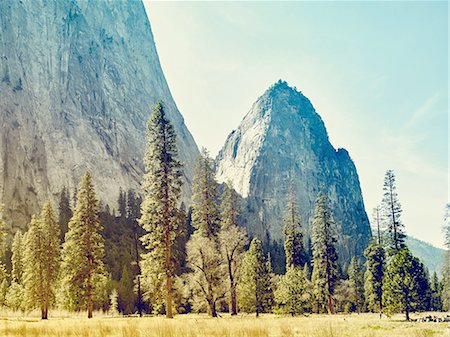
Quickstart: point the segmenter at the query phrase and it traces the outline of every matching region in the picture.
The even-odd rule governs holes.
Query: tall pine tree
[[[443,282],[442,297],[441,295],[442,301],[442,305],[444,310],[450,310],[450,204],[446,204],[444,219],[444,228],[443,226],[445,245],[446,246],[445,259],[443,269]]]
[[[197,305],[203,302],[207,304],[207,313],[214,317],[217,316],[216,304],[218,300],[224,297],[226,292],[223,281],[224,275],[223,263],[220,251],[219,240],[218,236],[220,229],[220,218],[218,188],[213,167],[213,163],[207,152],[203,150],[202,154],[198,157],[196,172],[193,185],[192,209],[192,226],[196,228],[187,245],[188,260],[188,264],[193,271],[190,278],[190,284],[196,298],[194,300]]]
[[[383,286],[383,304],[388,315],[398,312],[404,312],[407,320],[410,320],[410,313],[418,310],[422,310],[426,308],[426,304],[429,300],[428,287],[428,278],[424,267],[418,258],[414,257],[407,248],[403,248],[395,254],[389,264],[386,270]]]
[[[153,290],[153,297],[158,298],[156,307],[161,306],[161,300],[165,296],[165,312],[167,318],[172,318],[173,292],[172,280],[174,275],[174,255],[172,250],[177,236],[181,219],[180,212],[178,208],[182,182],[182,165],[178,158],[175,129],[166,116],[163,105],[160,101],[153,107],[151,116],[148,123],[147,132],[147,148],[144,159],[146,173],[143,180],[144,199],[141,206],[142,215],[139,221],[146,233],[141,239],[148,252],[143,255],[142,272],[145,279],[159,280],[161,284]],[[161,282],[164,278],[165,286]]]
[[[382,245],[374,241],[373,240],[364,251],[364,255],[366,259],[366,271],[364,277],[364,288],[366,301],[368,309],[373,312],[378,312],[381,318],[383,310],[383,301],[382,303],[383,293],[382,289],[385,266],[385,251]]]
[[[352,259],[348,269],[348,272],[351,289],[351,301],[353,304],[354,308],[353,308],[356,312],[361,313],[364,309],[365,300],[364,297],[364,274],[361,263],[356,257],[352,257]]]
[[[273,296],[270,281],[270,274],[268,268],[268,262],[262,248],[261,241],[255,238],[251,242],[249,249],[245,254],[242,264],[240,290],[240,302],[242,310],[249,313],[251,312],[255,312],[257,318],[261,312],[262,313],[269,311],[271,302]]]
[[[329,204],[328,196],[324,192],[320,192],[316,201],[312,228],[313,262],[313,271],[312,276],[313,290],[317,306],[318,312],[323,312],[325,308],[329,313],[333,313],[333,295],[338,277],[337,253],[335,247],[337,240],[335,236],[335,225]]]
[[[46,202],[39,218],[34,217],[31,222],[26,238],[25,260],[25,266],[23,275],[27,299],[31,307],[39,306],[41,310],[41,319],[48,319],[48,310],[55,300],[55,291],[61,264],[61,254],[60,231],[59,224],[50,202]]]
[[[291,188],[288,195],[286,209],[285,208],[284,227],[284,246],[286,258],[286,270],[290,267],[295,267],[299,268],[303,266],[305,262],[305,251],[303,241],[302,227],[297,202],[297,198],[293,188]]]
[[[99,206],[90,172],[86,172],[79,185],[75,211],[73,216],[69,223],[69,228],[66,234],[63,249],[63,267],[64,283],[70,307],[77,310],[83,308],[87,309],[88,315],[88,319],[92,317],[95,301],[103,287],[105,271],[103,259],[104,259],[104,239],[101,234],[103,228],[99,221]]]
[[[60,238],[61,242],[65,241],[64,240],[65,235],[68,230],[68,224],[73,215],[72,209],[70,205],[70,194],[67,188],[64,186],[60,194],[60,198],[58,207],[59,211]]]
[[[381,206],[384,224],[388,231],[389,236],[387,244],[389,254],[393,255],[401,249],[406,247],[405,242],[404,224],[402,223],[400,218],[402,211],[401,205],[399,201],[396,189],[396,180],[394,172],[392,170],[388,170],[385,175],[383,189],[384,193]]]

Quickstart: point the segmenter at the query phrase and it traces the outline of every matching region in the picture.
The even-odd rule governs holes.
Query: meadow
[[[217,318],[210,318],[205,315],[188,314],[176,316],[173,320],[168,320],[163,317],[112,317],[104,315],[98,315],[92,319],[79,316],[59,315],[46,321],[41,321],[36,314],[25,317],[5,314],[0,320],[0,336],[61,337],[69,336],[78,337],[170,337],[213,337],[217,336],[236,337],[286,337],[290,336],[309,337],[425,337],[450,336],[450,323],[429,323],[407,322],[400,314],[389,318],[384,317],[380,320],[376,314],[329,315],[316,315],[296,317],[291,317],[271,315],[263,315],[258,318],[248,315],[240,315],[236,317],[231,317],[227,315]]]

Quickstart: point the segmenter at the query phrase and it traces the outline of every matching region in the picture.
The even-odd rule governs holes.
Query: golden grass
[[[162,317],[124,318],[119,317],[114,318],[103,315],[99,315],[89,320],[81,315],[71,316],[59,314],[58,317],[52,317],[47,321],[40,321],[36,315],[22,317],[15,315],[5,315],[0,320],[0,336],[59,337],[193,337],[288,337],[292,336],[305,337],[437,337],[441,336],[450,337],[450,323],[419,323],[403,321],[403,317],[399,315],[390,319],[384,318],[380,320],[377,315],[372,314],[350,315],[312,315],[308,317],[283,317],[272,315],[264,315],[258,319],[250,315],[240,315],[236,317],[231,317],[225,314],[222,318],[213,319],[203,315],[178,315],[173,320],[168,320]]]

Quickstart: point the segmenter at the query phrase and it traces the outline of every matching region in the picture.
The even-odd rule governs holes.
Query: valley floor
[[[225,315],[221,318],[212,319],[204,315],[177,315],[173,320],[168,320],[162,317],[126,318],[116,318],[100,315],[90,320],[83,317],[65,316],[61,315],[42,322],[35,316],[23,317],[8,315],[0,318],[0,336],[61,337],[65,336],[82,337],[154,337],[213,337],[217,336],[248,337],[264,336],[271,337],[279,336],[320,337],[435,337],[441,336],[450,337],[450,323],[427,323],[405,322],[403,316],[397,315],[389,319],[384,317],[380,320],[377,315],[371,314],[326,316],[328,315],[312,315],[308,317],[281,317],[273,315],[264,315],[257,319],[253,316],[247,315],[240,315],[236,318]],[[441,312],[436,316],[444,316]]]

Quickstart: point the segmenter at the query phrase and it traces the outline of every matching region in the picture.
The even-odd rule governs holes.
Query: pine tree
[[[127,197],[126,192],[123,191],[122,188],[120,188],[119,193],[118,204],[118,208],[119,216],[121,219],[125,219],[127,215]]]
[[[270,282],[270,275],[268,271],[268,264],[264,253],[262,247],[261,241],[255,238],[251,242],[249,249],[245,254],[242,264],[241,271],[240,296],[240,302],[242,310],[249,313],[251,312],[255,312],[257,318],[260,313],[267,312],[270,308],[270,303],[272,295],[272,288]]]
[[[299,268],[305,264],[305,251],[303,243],[303,236],[301,222],[297,204],[296,195],[293,189],[291,187],[288,197],[284,221],[284,246],[286,257],[286,270],[290,267],[295,267]]]
[[[383,303],[382,299],[383,295],[382,287],[385,268],[385,251],[382,245],[376,242],[372,241],[363,253],[366,259],[366,271],[364,277],[364,290],[368,309],[373,312],[378,312],[381,318],[383,310]]]
[[[217,315],[216,305],[217,301],[225,296],[226,292],[226,288],[224,283],[225,271],[220,249],[219,239],[218,235],[221,227],[218,191],[218,185],[215,179],[215,174],[213,168],[213,163],[206,150],[203,150],[197,161],[197,165],[193,183],[192,210],[192,226],[196,229],[187,244],[188,265],[193,271],[189,279],[189,283],[194,292],[196,298],[194,301],[195,306],[199,308],[203,302],[207,305],[208,314],[214,317]]]
[[[129,190],[127,196],[127,223],[131,228],[133,235],[135,266],[136,266],[135,275],[137,275],[136,279],[137,297],[137,302],[136,304],[139,316],[142,317],[143,305],[143,299],[141,285],[141,271],[140,260],[141,242],[139,239],[141,235],[142,229],[139,225],[138,220],[141,216],[141,212],[140,210],[142,202],[141,198],[135,194],[133,190]]]
[[[229,281],[229,291],[230,311],[231,315],[237,315],[237,305],[236,290],[240,268],[244,251],[244,247],[248,244],[248,239],[245,230],[237,226],[237,216],[239,215],[240,211],[239,197],[229,183],[224,185],[224,192],[222,204],[222,213],[221,217],[222,225],[219,234],[219,241],[223,258],[224,258]]]
[[[118,310],[124,314],[129,314],[133,312],[133,310],[135,299],[135,295],[133,289],[133,279],[130,271],[126,264],[124,264],[118,288],[117,290],[118,294]]]
[[[11,259],[12,265],[12,281],[22,285],[22,277],[24,269],[24,259],[25,239],[25,235],[20,232],[22,231],[17,231],[14,237],[12,244],[12,255]]]
[[[58,205],[59,211],[59,222],[58,220],[60,227],[60,241],[62,242],[64,241],[64,237],[68,230],[68,224],[73,215],[73,213],[70,204],[70,194],[67,188],[64,186],[62,190],[60,195],[59,206]]]
[[[49,307],[55,302],[55,293],[60,269],[61,261],[60,229],[54,211],[49,201],[44,206],[39,218],[33,217],[26,237],[26,241],[24,259],[24,271],[23,276],[26,294],[27,299],[30,307],[38,306],[41,310],[41,319],[47,319]]]
[[[204,148],[197,161],[196,173],[194,179],[193,187],[192,206],[193,210],[192,215],[192,224],[203,236],[211,238],[216,237],[220,228],[220,216],[218,190],[217,192],[218,185],[215,179],[215,175],[213,167],[213,162]]]
[[[351,263],[350,263],[348,271],[349,279],[352,291],[351,300],[354,306],[355,311],[361,313],[364,309],[364,305],[365,301],[364,296],[364,274],[361,263],[356,257],[352,257]]]
[[[450,204],[446,204],[444,219],[444,228],[443,226],[445,244],[446,248],[444,265],[443,266],[443,286],[441,298],[442,304],[444,310],[450,310]]]
[[[401,249],[406,247],[404,241],[405,241],[404,226],[400,218],[402,211],[398,196],[396,189],[396,179],[393,170],[388,170],[385,175],[383,189],[384,193],[382,201],[382,206],[383,222],[389,233],[388,248],[388,254],[393,255]]]
[[[287,267],[286,274],[282,275],[275,293],[275,299],[278,308],[278,312],[284,314],[289,314],[293,316],[304,313],[308,307],[311,299],[311,294],[310,283],[307,278],[307,272],[303,269],[291,265]]]
[[[383,285],[383,304],[387,314],[389,315],[396,312],[404,312],[407,320],[410,319],[409,313],[426,308],[424,304],[428,302],[428,279],[423,265],[417,258],[413,256],[407,248],[403,248],[395,254],[387,267]]]
[[[313,267],[312,280],[314,296],[317,303],[318,312],[323,312],[326,307],[328,313],[333,313],[333,295],[338,277],[338,268],[337,261],[338,257],[336,252],[335,245],[337,241],[335,237],[335,225],[331,211],[329,207],[329,202],[328,197],[325,193],[320,192],[316,201],[312,228],[313,260]]]
[[[182,182],[182,166],[178,158],[175,129],[167,118],[162,103],[160,102],[153,107],[153,111],[148,123],[147,136],[147,148],[144,159],[146,171],[143,182],[144,198],[141,207],[142,215],[139,222],[146,232],[142,239],[143,244],[148,251],[143,257],[142,272],[145,278],[156,279],[165,279],[164,293],[165,297],[165,310],[167,318],[172,318],[173,289],[172,280],[174,273],[174,260],[172,250],[179,229],[179,225],[182,220],[178,206]],[[161,291],[161,287],[157,287],[155,291]],[[156,298],[163,298],[161,294]]]
[[[105,273],[103,261],[104,255],[104,240],[101,234],[103,229],[99,221],[99,208],[94,187],[90,173],[87,171],[79,185],[75,212],[69,223],[69,229],[65,237],[65,242],[63,248],[63,267],[64,283],[70,307],[79,311],[82,307],[87,309],[88,315],[91,319],[96,299],[103,291],[103,286],[105,278]]]
[[[432,311],[441,311],[442,309],[442,292],[441,283],[440,283],[436,272],[434,272],[430,280],[430,306],[429,310]]]
[[[14,311],[21,310],[25,310],[25,301],[24,294],[25,290],[23,286],[23,280],[24,264],[25,260],[24,256],[25,244],[25,235],[18,230],[14,236],[12,244],[12,254],[11,261],[12,265],[11,282],[6,295],[6,306]]]
[[[114,288],[111,292],[111,293],[109,297],[110,304],[109,307],[109,314],[114,317],[119,315],[119,313],[118,306],[119,308],[118,299],[118,293],[117,289]]]

